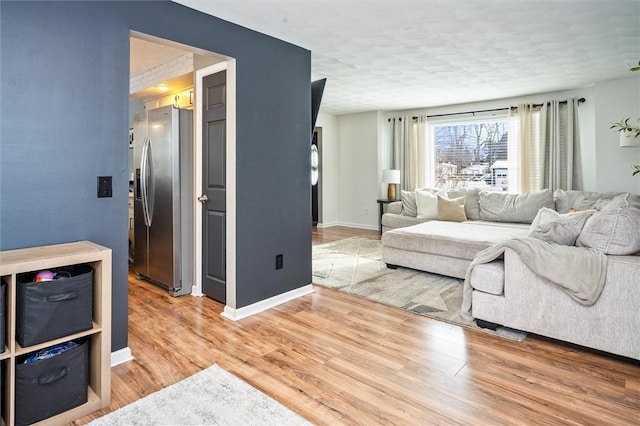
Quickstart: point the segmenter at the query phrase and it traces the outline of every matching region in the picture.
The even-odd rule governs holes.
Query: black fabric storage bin
[[[25,356],[15,367],[15,425],[26,425],[42,420],[86,403],[88,394],[88,339],[75,342],[80,345],[57,355],[28,364],[23,363]]]
[[[7,286],[4,279],[0,279],[0,353],[3,353],[6,349],[6,296]]]
[[[26,347],[89,329],[92,327],[93,295],[93,270],[91,266],[84,264],[52,269],[61,278],[42,282],[32,282],[36,274],[25,274],[18,277],[16,309],[16,338],[22,347]]]

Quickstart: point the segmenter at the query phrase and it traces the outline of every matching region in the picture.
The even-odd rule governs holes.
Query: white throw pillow
[[[417,219],[436,219],[438,215],[438,202],[437,195],[445,195],[440,192],[435,194],[427,191],[416,191]]]

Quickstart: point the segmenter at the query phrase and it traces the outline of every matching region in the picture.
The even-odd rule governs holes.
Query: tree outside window
[[[488,121],[432,124],[433,153],[435,177],[435,187],[444,189],[478,188],[491,191],[508,191],[508,185],[507,177],[508,171],[508,125],[506,119]]]

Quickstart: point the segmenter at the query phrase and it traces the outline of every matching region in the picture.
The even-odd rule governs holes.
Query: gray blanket
[[[470,281],[471,272],[476,265],[487,263],[502,257],[506,248],[512,249],[518,254],[520,258],[534,273],[551,281],[562,287],[577,302],[584,305],[591,305],[595,303],[600,295],[603,288],[606,276],[607,258],[603,252],[590,248],[560,245],[533,238],[514,238],[490,247],[478,253],[466,271],[461,312],[462,317],[469,320],[473,319],[472,314],[472,287]]]

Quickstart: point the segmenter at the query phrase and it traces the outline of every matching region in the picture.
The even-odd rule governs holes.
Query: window
[[[508,144],[508,122],[506,117],[497,119],[493,116],[491,119],[483,120],[448,122],[430,122],[430,144],[434,149],[427,149],[427,170],[432,169],[431,175],[435,187],[445,189],[479,188],[490,191],[508,191],[509,185],[507,177],[509,173],[510,163]]]

